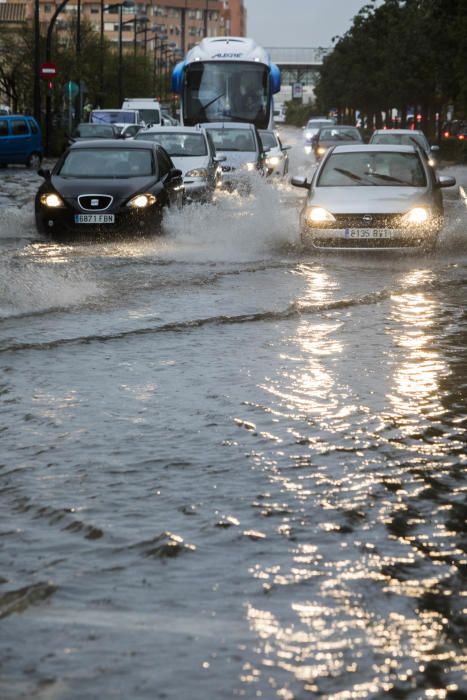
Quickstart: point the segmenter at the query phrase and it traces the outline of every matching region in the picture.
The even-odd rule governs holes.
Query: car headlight
[[[143,209],[154,204],[156,202],[156,198],[154,195],[145,193],[147,194],[140,194],[134,197],[128,201],[127,206],[132,208],[139,209]]]
[[[201,177],[206,178],[208,175],[207,169],[203,168],[196,168],[186,172],[185,176],[188,177]]]
[[[51,208],[57,208],[64,207],[64,202],[58,194],[54,193],[49,193],[47,194],[42,194],[40,198],[40,202],[44,205]]]
[[[269,166],[276,166],[280,163],[281,159],[281,157],[279,156],[272,156],[267,158],[266,159],[266,164]]]
[[[312,132],[308,131],[305,131],[305,136],[307,139],[311,139],[313,135]]]
[[[244,168],[248,171],[250,172],[256,169],[257,167],[257,166],[256,162],[248,162],[244,164]]]
[[[311,207],[306,210],[304,217],[306,223],[315,224],[335,221],[335,218],[332,213],[321,207]]]
[[[321,146],[317,148],[317,154],[321,156],[325,154],[327,149],[325,147]]]
[[[436,163],[435,159],[431,158],[429,158],[428,161],[428,165],[432,167],[433,167],[437,164]]]
[[[415,207],[407,212],[402,218],[402,223],[405,225],[422,225],[428,222],[430,218],[430,214],[429,210],[423,207]]]

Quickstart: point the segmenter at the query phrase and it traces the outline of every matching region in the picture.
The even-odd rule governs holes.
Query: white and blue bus
[[[187,53],[185,59],[176,65],[173,72],[172,83],[173,92],[180,94],[180,120],[183,125],[192,126],[199,123],[227,121],[236,121],[252,123],[261,129],[273,128],[273,95],[280,90],[280,72],[278,66],[271,62],[267,52],[250,38],[234,37],[211,37],[204,39]]]

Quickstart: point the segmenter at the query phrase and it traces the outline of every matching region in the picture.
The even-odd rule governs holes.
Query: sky
[[[332,37],[342,35],[350,28],[353,18],[364,5],[370,4],[370,0],[244,0],[244,4],[247,9],[247,35],[255,40],[260,45],[268,47],[305,47],[318,46],[327,47],[332,45]]]

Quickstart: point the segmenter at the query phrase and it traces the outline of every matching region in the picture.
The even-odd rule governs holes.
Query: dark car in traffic
[[[35,216],[37,231],[58,238],[78,233],[91,234],[145,234],[160,233],[163,212],[168,207],[181,204],[184,184],[180,173],[162,146],[144,141],[101,140],[80,141],[71,145],[60,158],[51,172],[47,169],[38,171],[45,178],[35,197]]]
[[[363,143],[362,135],[357,127],[341,125],[333,125],[320,128],[316,134],[312,137],[312,148],[316,159],[320,160],[326,152],[332,146],[346,144],[354,144]]]

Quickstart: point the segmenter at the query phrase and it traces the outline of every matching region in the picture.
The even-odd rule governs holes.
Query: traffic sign
[[[44,79],[53,79],[57,74],[56,64],[52,63],[42,63],[40,66],[40,77]]]

